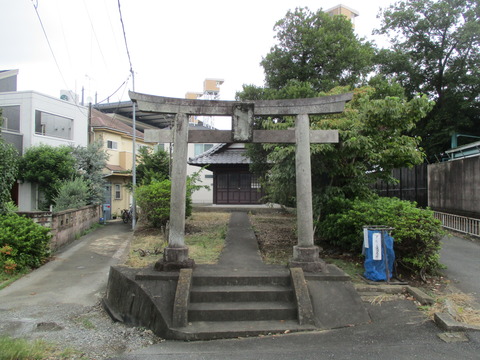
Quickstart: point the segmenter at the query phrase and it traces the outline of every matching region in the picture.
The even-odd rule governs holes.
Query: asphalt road
[[[36,306],[44,304],[74,304],[86,306],[95,305],[103,295],[110,267],[118,263],[126,250],[132,232],[125,223],[118,222],[108,224],[83,237],[81,241],[77,241],[66,247],[61,251],[56,253],[51,261],[0,291],[0,310],[8,310],[19,307]]]
[[[443,272],[451,281],[454,287],[465,293],[471,294],[475,298],[476,302],[480,304],[480,241],[474,241],[450,235],[447,235],[442,241],[442,246],[440,262],[448,267]]]
[[[190,342],[168,341],[134,351],[111,359],[128,360],[228,360],[285,360],[300,359],[304,360],[335,359],[366,359],[370,360],[391,359],[424,359],[449,360],[453,359],[478,360],[480,355],[480,332],[470,332],[453,338],[459,342],[446,343],[438,335],[443,333],[433,322],[429,320],[420,312],[412,301],[404,300],[396,300],[374,305],[366,304],[373,320],[371,324],[317,332],[222,340]]]

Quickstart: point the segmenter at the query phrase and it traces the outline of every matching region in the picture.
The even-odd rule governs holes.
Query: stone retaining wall
[[[100,205],[91,205],[81,208],[62,211],[57,213],[40,211],[36,212],[19,212],[18,214],[30,218],[35,222],[45,227],[49,227],[53,236],[50,243],[50,248],[54,251],[67,244],[73,241],[86,230],[99,221],[102,212]]]

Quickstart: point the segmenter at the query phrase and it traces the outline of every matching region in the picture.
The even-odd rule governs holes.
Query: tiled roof
[[[92,109],[91,116],[91,126],[94,128],[103,128],[121,132],[127,134],[131,136],[132,134],[132,127],[116,119],[95,109]],[[136,129],[136,136],[142,139],[144,138],[144,134]]]
[[[223,143],[214,146],[205,152],[201,154],[196,157],[189,159],[188,164],[200,166],[216,164],[250,164],[251,162],[249,158],[247,157],[245,148],[230,147],[227,143]]]
[[[119,172],[117,171],[126,171],[126,169],[120,166],[116,165],[107,164],[106,167],[108,170],[116,172],[115,171]]]

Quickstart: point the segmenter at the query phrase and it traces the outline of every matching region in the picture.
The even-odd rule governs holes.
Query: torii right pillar
[[[298,240],[297,244],[293,249],[293,257],[289,265],[291,267],[299,267],[308,272],[326,272],[327,268],[324,260],[320,259],[319,254],[319,247],[314,245],[313,220],[312,189],[311,163],[310,150],[310,123],[308,114],[299,114],[296,118],[295,130],[296,156],[296,194],[297,216],[297,228]]]

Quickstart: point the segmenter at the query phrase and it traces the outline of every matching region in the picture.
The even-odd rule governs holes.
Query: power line
[[[120,0],[118,0],[118,4],[120,19],[122,26],[124,40],[127,54],[130,66],[130,71],[132,74],[133,76],[133,68],[129,50],[128,46],[127,41],[124,23],[122,15],[121,8]]]
[[[67,89],[68,88],[69,88],[62,72],[54,52],[47,34],[38,10],[38,0],[32,0],[32,4],[34,8],[40,23],[43,32],[45,37],[51,53],[61,77]]]
[[[97,44],[101,55],[105,66],[108,68],[107,61],[106,63],[105,57],[103,53],[102,48],[100,45],[97,34],[93,25],[93,23],[87,6],[85,2],[85,0],[83,0],[83,2],[87,15],[89,19],[92,30]]]
[[[42,20],[40,15],[38,11],[38,0],[31,0],[36,13],[39,20],[40,24],[48,45],[53,58],[59,73],[61,77],[66,89],[67,89],[71,92],[74,93],[70,88],[67,83],[58,62],[52,47]],[[75,105],[82,114],[87,115],[81,107],[75,101],[74,103]]]
[[[97,103],[98,104],[100,104],[107,100],[117,93],[127,82],[129,79],[131,75],[129,75],[125,81],[109,96],[107,97],[103,100]]]

